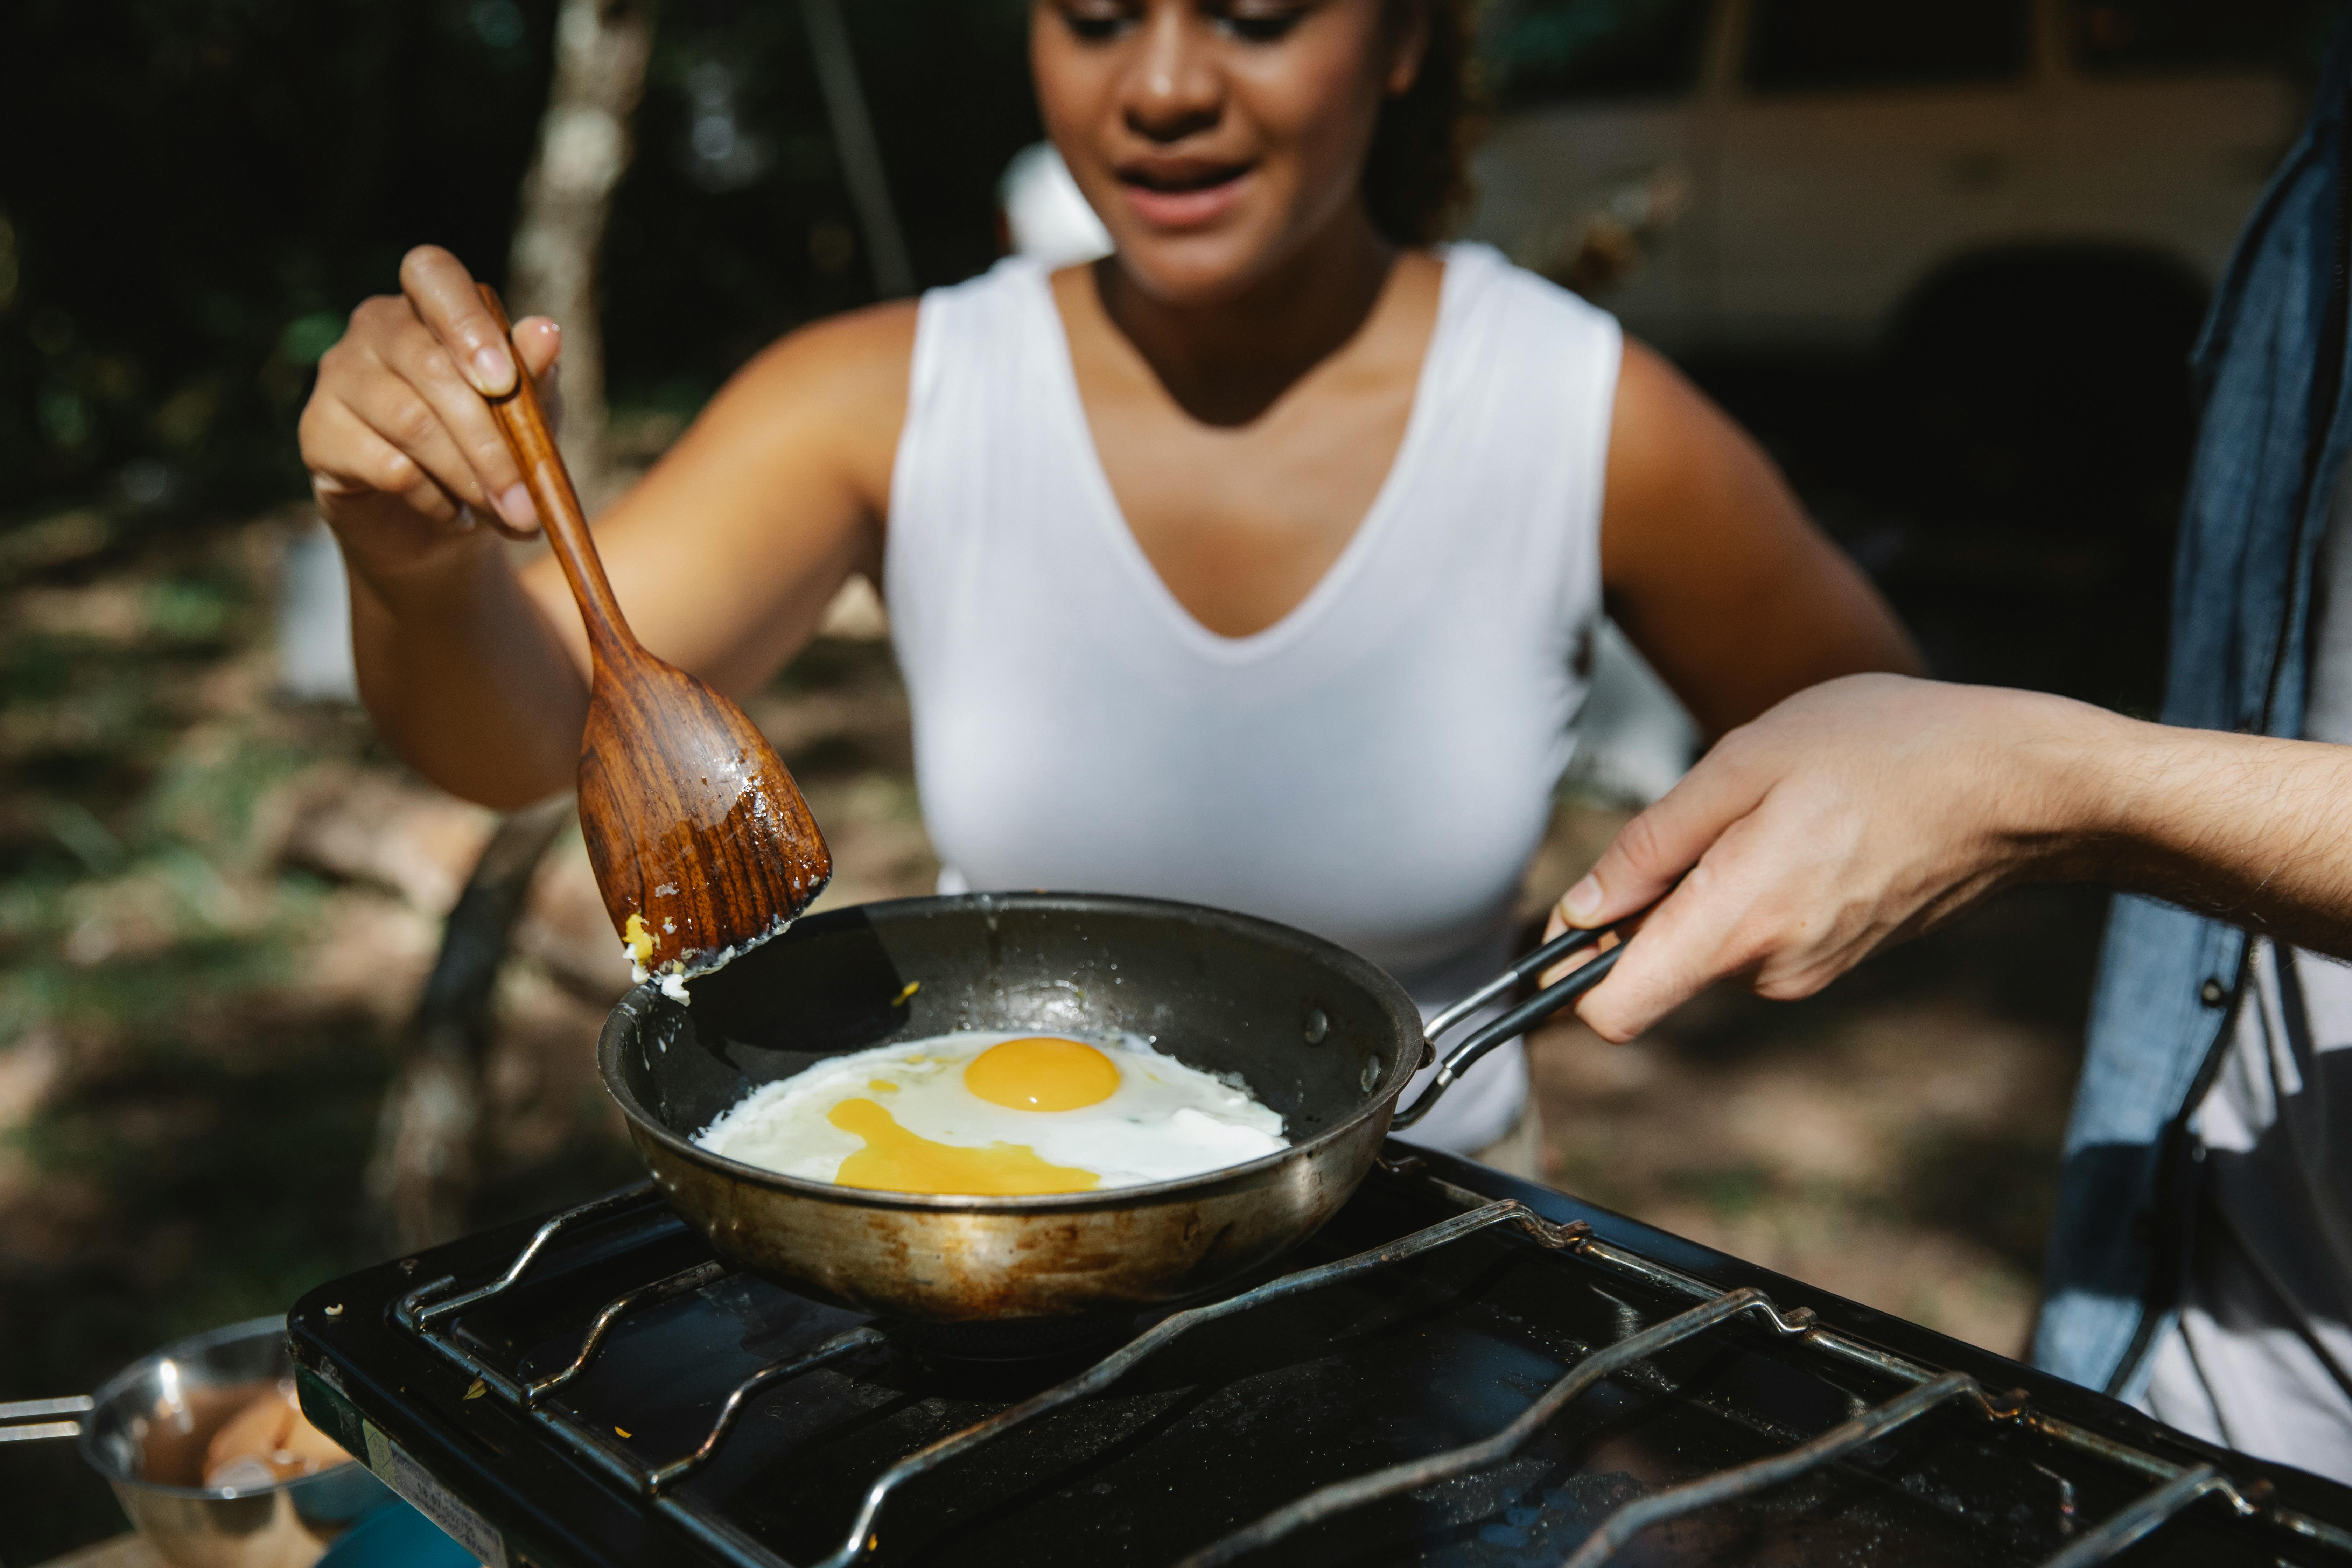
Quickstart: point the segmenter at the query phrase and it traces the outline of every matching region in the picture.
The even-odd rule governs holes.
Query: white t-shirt
[[[2144,1409],[2190,1434],[2339,1480],[2352,1483],[2352,969],[2322,956],[2258,940],[2222,1062],[2189,1126],[2202,1146],[2204,1205],[2197,1221],[2188,1287],[2177,1318],[2152,1346]],[[2315,583],[2305,737],[2336,744],[2352,742],[2352,472],[2336,496]]]
[[[1548,826],[1554,789],[1569,760],[1600,603],[1599,520],[1621,339],[1612,319],[1480,246],[1447,249],[1440,307],[1404,437],[1378,497],[1339,559],[1299,605],[1262,633],[1227,639],[1197,623],[1164,585],[1129,529],[1096,452],[1045,268],[1019,259],[922,300],[890,509],[884,584],[912,710],[917,778],[945,890],[1044,888],[1167,897],[1252,912],[1328,937],[1384,965],[1431,1011],[1497,972],[1509,955],[1518,881]],[[1412,1134],[1424,1143],[1466,1152],[1507,1132],[1527,1097],[1525,1060],[1515,1045],[1484,1060]]]

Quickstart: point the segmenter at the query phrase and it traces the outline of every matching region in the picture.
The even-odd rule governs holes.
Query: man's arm
[[[1605,925],[1664,897],[1607,980],[1581,1000],[1580,1016],[1606,1038],[1628,1040],[1713,980],[1736,975],[1776,999],[1809,995],[1879,948],[1933,928],[1999,888],[2024,880],[2096,880],[2174,901],[2321,952],[2352,959],[2352,748],[2144,724],[2063,697],[1864,675],[1806,690],[1723,739],[1664,799],[1629,823],[1554,914],[1554,927]]]

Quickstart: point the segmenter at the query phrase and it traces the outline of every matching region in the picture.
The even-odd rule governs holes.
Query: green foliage
[[[19,1076],[52,1054],[58,1079],[0,1115],[0,1389],[24,1394],[85,1390],[131,1356],[180,1334],[275,1309],[365,1256],[359,1175],[391,1053],[383,1022],[345,1004],[302,1004],[299,988],[332,894],[315,879],[276,864],[269,808],[306,768],[360,757],[369,742],[357,715],[269,700],[263,589],[271,531],[152,534],[129,549],[100,516],[79,511],[0,535],[0,1051]],[[78,1468],[52,1477],[0,1449],[0,1559],[36,1562],[121,1528],[101,1485]]]
[[[612,399],[616,406],[688,413],[752,353],[795,325],[873,300],[870,264],[834,150],[829,121],[796,4],[740,5],[707,0],[664,10],[646,99],[636,116],[637,157],[618,195],[604,257],[605,321]],[[1041,136],[1026,66],[1026,0],[853,0],[843,7],[894,200],[920,284],[951,283],[986,268],[998,256],[995,184],[1014,151]],[[719,121],[743,151],[720,163],[698,153]]]
[[[0,525],[110,489],[133,510],[247,507],[300,493],[292,426],[316,364],[359,300],[394,286],[398,257],[419,241],[441,242],[498,282],[550,78],[555,0],[22,0],[0,10],[0,145],[11,150],[0,192]],[[659,14],[656,62],[608,247],[605,310],[612,384],[618,404],[688,414],[751,352],[802,321],[867,301],[872,289],[795,6],[677,0]],[[1025,68],[1025,6],[1017,0],[856,0],[845,9],[903,223],[923,282],[950,281],[984,268],[995,255],[993,183],[1012,153],[1037,133]],[[708,120],[726,120],[746,153],[715,164],[695,150]],[[727,76],[723,104],[711,101],[714,65]]]
[[[0,302],[0,516],[59,495],[84,495],[137,458],[168,465],[180,495],[238,504],[299,488],[289,432],[314,363],[355,300],[384,285],[405,246],[430,234],[494,260],[500,257],[545,80],[552,0],[530,0],[531,27],[503,48],[487,41],[460,0],[24,0],[0,22],[0,135],[15,154],[0,204],[9,232]],[[154,476],[124,483],[138,501],[162,500],[166,486]]]

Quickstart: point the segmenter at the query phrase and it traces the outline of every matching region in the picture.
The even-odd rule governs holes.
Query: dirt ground
[[[493,823],[407,774],[348,706],[292,703],[276,694],[270,605],[292,514],[198,534],[144,534],[99,513],[68,513],[0,542],[0,1400],[77,1392],[173,1335],[268,1311],[388,1248],[366,1182],[377,1112],[445,915]],[[1547,1029],[1533,1049],[1554,1181],[1589,1198],[2001,1352],[2024,1345],[2102,900],[2063,889],[2010,897],[1803,1005],[1710,994],[1635,1045],[1611,1048],[1572,1026]],[[476,1224],[593,1194],[635,1173],[589,1060],[597,1023],[625,979],[573,833],[542,866],[498,994]],[[928,891],[936,869],[915,806],[903,697],[886,645],[851,616],[751,705],[805,786],[841,868],[830,903]],[[121,1528],[104,1490],[60,1444],[0,1447],[0,1563],[28,1564]],[[1570,801],[1528,884],[1532,908],[1571,881],[1622,816],[1605,806]]]

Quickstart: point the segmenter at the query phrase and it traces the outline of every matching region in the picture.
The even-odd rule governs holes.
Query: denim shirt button
[[[2219,977],[2209,977],[2203,983],[2200,991],[2200,999],[2208,1007],[2219,1007],[2229,996],[2229,989]]]

